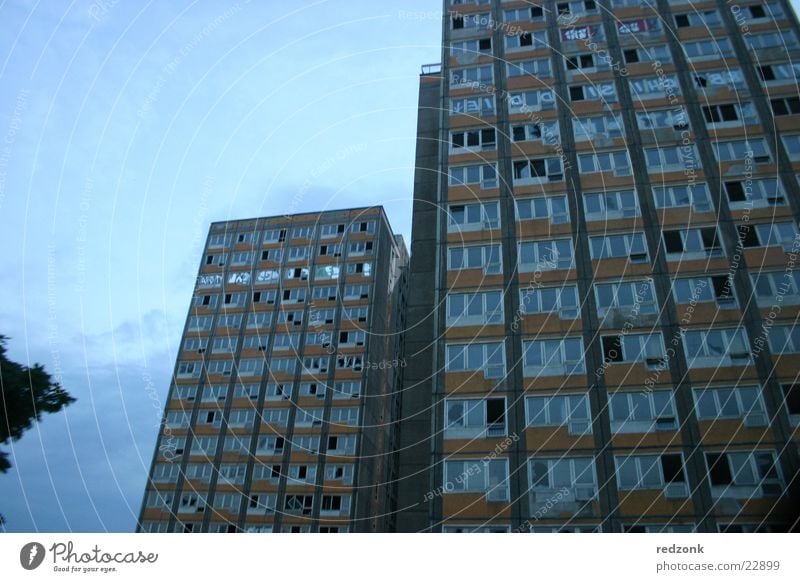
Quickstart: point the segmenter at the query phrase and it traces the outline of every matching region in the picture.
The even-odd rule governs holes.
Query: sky
[[[8,531],[134,531],[182,329],[209,224],[215,221],[383,203],[394,228],[409,241],[419,66],[440,61],[440,0],[182,1],[79,0],[52,2],[0,0],[0,334],[9,336],[9,357],[24,364],[42,363],[77,401],[61,413],[50,415],[8,448],[14,468],[0,478],[0,508]]]
[[[394,229],[409,240],[414,161],[417,96],[421,64],[440,62],[440,3],[436,0],[371,1],[367,0],[138,2],[111,0],[44,2],[0,0],[0,334],[9,336],[9,357],[28,366],[40,362],[77,401],[59,414],[50,415],[6,449],[14,468],[0,477],[0,508],[8,531],[134,531],[176,354],[209,224],[216,221],[317,210],[384,204]]]

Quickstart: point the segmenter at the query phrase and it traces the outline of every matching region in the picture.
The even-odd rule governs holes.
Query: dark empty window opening
[[[790,384],[782,386],[788,412],[792,415],[800,415],[800,384]]]
[[[504,425],[505,421],[505,401],[501,398],[489,398],[486,402],[486,416],[488,425],[493,425],[495,424]]]
[[[585,99],[584,91],[582,86],[574,86],[569,88],[570,97],[571,101],[581,101]]]
[[[604,361],[609,362],[620,362],[624,361],[622,349],[621,337],[615,335],[613,336],[608,336],[602,337],[602,345],[604,357]]]
[[[665,483],[681,482],[685,482],[685,477],[683,469],[683,465],[681,455],[677,454],[663,454],[661,457],[661,462]]]
[[[709,469],[709,475],[711,484],[715,486],[730,485],[733,481],[732,476],[726,455],[721,453],[706,453],[706,459]]]
[[[739,225],[739,238],[742,246],[746,248],[751,247],[756,247],[760,246],[760,243],[756,229],[749,225]]]
[[[684,248],[683,240],[679,231],[664,231],[663,236],[665,247],[667,253],[679,253],[683,252]]]

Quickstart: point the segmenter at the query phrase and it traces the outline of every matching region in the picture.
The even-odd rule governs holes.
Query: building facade
[[[402,237],[393,234],[382,207],[356,209],[215,223],[211,225],[183,335],[137,531],[156,532],[318,532],[385,531],[393,528],[396,477],[392,451],[396,448],[398,382],[402,372],[402,338],[396,331],[403,326],[407,253]]]
[[[787,1],[583,0],[579,1],[445,0],[442,64],[424,69],[421,77],[406,346],[400,437],[397,529],[401,531],[664,532],[787,531],[797,519],[800,330],[795,327],[800,305],[800,276],[797,271],[800,158],[800,101],[797,76],[800,48],[797,20]]]

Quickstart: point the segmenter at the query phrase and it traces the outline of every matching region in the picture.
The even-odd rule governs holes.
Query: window
[[[572,238],[565,239],[519,242],[519,272],[528,272],[545,271],[574,268],[574,250]]]
[[[553,109],[555,106],[555,97],[552,89],[536,89],[519,92],[510,92],[508,100],[508,109],[510,114],[523,113],[529,113],[535,111],[540,111],[546,109]]]
[[[640,210],[638,204],[638,199],[635,190],[631,189],[629,190],[611,190],[599,192],[589,192],[584,194],[584,207],[587,221],[616,219],[621,218],[640,216]]]
[[[460,205],[450,205],[448,209],[448,231],[452,232],[471,231],[475,230],[492,229],[499,227],[499,204],[496,202],[482,203]]]
[[[783,492],[783,485],[778,469],[774,452],[770,451],[754,451],[750,452],[705,452],[705,458],[712,490],[712,496],[745,499],[750,499],[765,496],[780,496]]]
[[[276,505],[276,494],[261,494],[251,494],[248,499],[247,512],[248,515],[264,515],[274,513]],[[272,532],[272,526],[267,526],[269,527],[268,531]],[[249,527],[247,531],[252,531]],[[259,526],[250,526],[254,528]]]
[[[342,250],[342,246],[340,242],[335,244],[324,244],[319,246],[318,256],[330,256],[337,257],[341,256]]]
[[[186,479],[193,480],[205,483],[209,482],[214,471],[213,466],[209,463],[190,463],[186,465],[185,476]]]
[[[333,397],[335,400],[340,399],[356,398],[360,396],[361,392],[361,381],[337,381],[334,386]]]
[[[677,132],[687,130],[689,127],[688,117],[686,111],[683,107],[665,110],[636,111],[638,127],[643,130],[653,130],[670,129]]]
[[[485,274],[500,274],[502,270],[501,249],[499,244],[494,245],[450,247],[448,250],[448,270],[455,270],[479,268],[483,269]]]
[[[582,173],[592,173],[613,171],[615,176],[627,176],[631,175],[631,167],[627,152],[626,150],[601,152],[589,154],[582,154],[578,156],[579,168]]]
[[[526,288],[520,290],[520,309],[523,314],[557,313],[560,319],[574,319],[578,317],[579,310],[578,305],[578,294],[576,285],[565,285],[557,287],[546,287]]]
[[[537,79],[548,78],[552,76],[549,58],[509,62],[506,64],[508,77],[511,78],[527,76],[531,76]],[[528,32],[518,36],[505,36],[506,40],[507,48],[513,49],[518,47],[529,50],[533,44],[540,46],[547,46],[546,35],[546,31]],[[520,45],[516,45],[517,42],[524,43]]]
[[[280,272],[276,270],[261,270],[256,275],[256,284],[261,285],[277,284],[280,279]]]
[[[679,14],[674,14],[675,23],[678,28],[694,26],[695,27],[700,27],[704,29],[712,27],[721,26],[720,14],[715,10],[705,10],[703,11],[697,11]]]
[[[172,483],[176,482],[180,471],[180,466],[176,463],[156,463],[153,469],[152,480],[157,483]]]
[[[341,236],[345,231],[345,224],[325,224],[320,226],[320,238],[335,238]]]
[[[350,510],[350,495],[323,495],[321,501],[320,513],[322,516],[329,515],[347,515]]]
[[[676,146],[652,148],[644,148],[645,155],[648,172],[653,173],[659,171],[663,172],[680,171],[691,171],[696,168],[700,167],[699,155],[695,145],[690,146]]]
[[[350,275],[361,275],[367,277],[371,276],[371,263],[367,262],[362,263],[347,263],[347,273]]]
[[[670,74],[661,75],[661,76],[633,78],[629,80],[629,84],[633,100],[666,99],[672,99],[681,94],[681,89],[676,75]]]
[[[623,129],[619,118],[614,115],[600,115],[573,119],[573,129],[576,142],[587,141],[591,141],[595,139],[618,138],[623,136]]]
[[[227,327],[232,328],[240,328],[243,316],[240,312],[240,314],[236,314],[222,315],[218,316],[217,321],[217,328],[223,328]]]
[[[457,58],[468,58],[478,56],[482,54],[492,54],[492,43],[491,38],[484,38],[482,39],[476,39],[451,43],[451,55]]]
[[[590,457],[565,457],[549,458],[533,457],[528,460],[528,469],[531,494],[531,505],[546,503],[547,499],[551,498],[554,492],[566,489],[570,492],[566,496],[566,500],[583,501],[591,501],[595,496],[597,488],[594,465],[594,459]]]
[[[445,480],[444,489],[446,493],[486,493],[486,498],[488,502],[507,501],[509,497],[508,470],[508,462],[504,459],[483,460],[477,459],[466,459],[462,460],[445,460]]]
[[[800,422],[800,384],[794,384],[784,384],[781,386],[784,397],[784,401],[789,417],[790,424],[797,427]]]
[[[547,41],[547,32],[543,30],[527,30],[518,34],[514,34],[505,37],[506,41],[506,52],[510,52],[530,50],[536,50],[546,48],[550,46]],[[547,76],[550,76],[550,67],[548,61]]]
[[[724,256],[724,250],[716,227],[701,228],[682,230],[667,230],[663,231],[664,246],[667,254],[667,260],[689,260]]]
[[[303,361],[303,367],[302,374],[310,374],[327,373],[329,362],[329,357],[306,357]]]
[[[366,233],[375,234],[376,222],[371,220],[369,221],[365,221],[355,222],[351,224],[350,229],[350,233]]]
[[[733,209],[778,206],[787,204],[781,184],[774,178],[753,179],[749,177],[740,181],[726,181],[724,184],[730,207]]]
[[[313,502],[313,495],[307,495],[287,494],[285,500],[285,504],[284,508],[287,513],[310,515],[312,510]]]
[[[221,254],[211,254],[206,256],[206,260],[205,264],[208,266],[215,266],[222,267],[227,263],[228,255],[226,252]]]
[[[202,361],[186,361],[184,362],[179,362],[176,377],[179,378],[199,378],[202,370]]]
[[[702,106],[702,111],[708,127],[734,127],[746,124],[754,124],[758,123],[758,117],[756,113],[754,105],[750,102],[742,102],[738,103]],[[797,107],[800,111],[800,100]]]
[[[463,131],[451,132],[450,149],[451,154],[457,154],[467,152],[475,152],[492,150],[496,150],[496,137],[494,128],[488,128],[486,129],[478,129]]]
[[[633,363],[642,362],[649,368],[657,368],[665,365],[666,351],[662,335],[659,331],[650,333],[634,333],[615,335],[605,335],[601,337],[601,341],[605,363],[609,364],[618,363]]]
[[[240,464],[221,464],[219,468],[219,485],[235,485],[244,483],[246,469],[246,465]],[[236,499],[240,499],[239,495],[236,495]]]
[[[738,386],[736,387],[717,387],[701,389],[695,388],[693,393],[695,408],[698,419],[703,420],[732,419],[745,419],[746,426],[765,426],[767,422],[767,415],[760,394],[759,386]]]
[[[272,289],[271,290],[261,291],[257,291],[253,292],[253,303],[259,304],[264,304],[271,305],[275,303],[277,294],[276,290]]]
[[[496,168],[494,164],[477,165],[454,167],[449,167],[449,184],[452,186],[476,184],[480,184],[481,189],[486,189],[497,188],[498,183],[497,180]]]
[[[733,288],[733,280],[727,275],[706,276],[675,279],[673,283],[673,293],[676,303],[680,304],[701,303],[715,303],[720,308],[736,308],[737,304]]]
[[[705,94],[707,89],[720,87],[724,87],[731,91],[737,92],[742,90],[746,90],[746,81],[740,68],[732,68],[717,70],[694,71],[693,74],[694,85],[701,93]]]
[[[625,49],[623,51],[623,58],[626,64],[655,61],[663,63],[672,63],[672,58],[669,49],[666,45],[654,45],[654,46]]]
[[[239,361],[238,372],[240,377],[256,376],[260,376],[264,369],[265,360],[261,359],[243,359]]]
[[[800,63],[772,63],[758,66],[756,69],[762,81],[762,84],[766,86],[787,85],[795,85],[798,80],[798,71],[800,71]]]
[[[295,451],[300,451],[309,452],[314,454],[318,453],[320,444],[320,436],[311,436],[297,435],[292,437],[292,449]]]
[[[779,355],[800,353],[800,327],[793,325],[774,325],[768,329],[768,342],[773,355],[779,356]]]
[[[282,454],[284,447],[284,437],[266,436],[259,436],[257,441],[256,452],[257,455],[267,455]],[[296,446],[296,439],[292,441]],[[257,478],[255,474],[253,478]],[[258,468],[258,463],[255,464]]]
[[[190,412],[179,410],[171,410],[166,413],[164,421],[165,427],[172,428],[188,428],[190,421]]]
[[[536,376],[553,376],[570,375],[585,372],[584,351],[582,338],[576,337],[569,337],[557,339],[540,339],[523,341],[523,375],[527,377]]]
[[[788,305],[800,305],[800,271],[792,269],[777,271],[763,271],[750,274],[757,302],[760,307],[771,307],[778,301]]]
[[[343,299],[348,300],[369,299],[370,286],[366,284],[359,285],[346,285],[345,287]]]
[[[706,40],[690,42],[680,42],[688,61],[714,60],[726,57],[733,56],[734,52],[730,39],[722,37],[714,40]]]
[[[286,229],[274,229],[265,231],[263,240],[263,244],[275,243],[284,242],[286,237],[287,231]]]
[[[312,290],[312,298],[315,300],[321,300],[334,301],[336,300],[337,292],[338,291],[336,286],[315,286]]]
[[[539,141],[545,144],[554,146],[560,144],[560,129],[557,121],[540,121],[542,122],[531,123],[511,126],[511,137],[514,142]]]
[[[491,116],[495,115],[495,99],[494,95],[483,95],[485,96],[462,97],[450,99],[450,115],[462,114],[472,116]]]
[[[172,398],[178,400],[185,400],[188,402],[193,402],[196,398],[197,390],[197,386],[173,386],[173,394]]]
[[[185,493],[181,496],[178,511],[181,513],[193,512],[200,513],[205,510],[205,498],[199,494],[193,493]]]
[[[661,390],[650,392],[639,391],[635,392],[617,392],[609,394],[609,404],[611,424],[612,433],[647,433],[662,430],[674,431],[678,429],[677,416],[672,392],[668,390]]]
[[[307,280],[309,275],[309,270],[306,268],[290,268],[285,271],[285,278],[290,280],[291,279]],[[323,269],[330,269],[334,267],[320,267]],[[297,248],[306,248],[304,247],[294,247]],[[320,274],[317,274],[318,279]]]
[[[767,163],[771,161],[771,156],[764,138],[753,138],[749,140],[740,140],[720,142],[712,142],[712,147],[718,160],[722,162],[736,161],[739,162],[745,162],[745,160],[751,160],[757,163]]]
[[[744,37],[749,49],[753,51],[772,49],[780,49],[786,51],[798,48],[798,42],[796,34],[791,30],[778,31],[756,34],[751,34]]]
[[[567,15],[591,13],[596,13],[598,10],[596,0],[572,0],[574,1],[562,2],[558,2],[556,5],[556,9],[559,15]]]
[[[750,352],[748,340],[743,328],[729,329],[692,330],[683,331],[684,348],[689,368],[716,368],[727,365],[745,365],[750,363]]]
[[[646,242],[643,233],[631,233],[590,237],[590,242],[591,258],[594,260],[600,260],[610,258],[626,258],[632,263],[648,262],[648,252]]]
[[[654,314],[659,311],[652,280],[642,281],[624,281],[594,285],[599,317],[603,319],[609,316],[613,320],[616,315],[627,318],[641,314]]]
[[[774,222],[766,224],[747,224],[739,226],[739,237],[742,244],[745,248],[758,247],[781,246],[787,252],[791,252],[795,249],[798,238],[797,227],[791,222]]]
[[[660,209],[667,208],[675,208],[691,206],[698,212],[703,212],[712,210],[713,209],[707,184],[703,183],[697,183],[692,185],[680,186],[682,185],[659,187],[654,187],[653,191],[656,207]]]
[[[183,351],[197,351],[198,353],[202,353],[206,351],[208,343],[208,337],[187,337],[183,344]]]
[[[304,239],[310,239],[314,238],[314,226],[299,226],[293,228],[291,235],[293,239],[303,238]],[[290,257],[291,255],[291,248],[290,250]]]
[[[351,455],[355,454],[356,444],[356,437],[352,435],[345,436],[341,435],[328,436],[327,454],[332,455]]]
[[[600,101],[607,103],[617,102],[616,88],[613,82],[598,82],[596,83],[581,85],[573,85],[569,86],[569,91],[570,101],[574,102],[587,100]]]
[[[341,482],[346,485],[352,484],[353,476],[353,465],[349,464],[334,464],[326,463],[325,468],[325,480],[328,481],[332,480]]]
[[[248,251],[249,252],[236,252],[232,254],[231,265],[235,266],[239,266],[251,264],[253,259],[253,253]]]
[[[215,337],[212,346],[212,353],[233,353],[236,351],[237,341],[237,337],[227,336],[222,336],[220,337]]]
[[[447,326],[453,326],[493,324],[503,323],[503,313],[502,290],[495,291],[468,293],[450,293],[447,297]]]
[[[214,275],[202,275],[198,276],[197,285],[198,289],[206,288],[221,287],[223,281],[223,277],[219,273]]]
[[[234,398],[242,398],[247,399],[253,401],[257,401],[259,394],[259,384],[236,384],[234,392]]]
[[[563,163],[561,157],[554,157],[552,158],[533,159],[517,160],[513,161],[514,183],[522,185],[527,184],[536,184],[545,181],[562,181],[564,177]]]
[[[279,324],[292,324],[299,327],[302,323],[303,315],[303,311],[286,311],[282,310],[278,312],[278,320],[277,320]]]
[[[491,84],[493,81],[493,69],[492,65],[479,66],[450,70],[450,80],[451,88],[457,88],[472,84],[474,86],[482,84]]]
[[[208,425],[216,427],[220,427],[222,420],[222,412],[219,410],[202,410],[199,414],[197,421],[197,425]]]
[[[368,318],[368,307],[344,307],[342,310],[342,316],[343,320],[355,321],[362,322],[367,322]]]
[[[781,136],[788,155],[791,161],[800,161],[800,135],[785,135]]]
[[[506,435],[506,403],[504,398],[487,398],[483,399],[445,399],[445,425],[444,438],[449,439],[487,437],[494,437]]]
[[[591,432],[591,420],[589,404],[589,398],[587,394],[573,394],[575,395],[529,396],[525,398],[526,414],[526,420],[527,426],[567,426],[570,435],[583,435]]]
[[[146,507],[153,509],[158,509],[162,511],[170,511],[170,510],[175,493],[163,491],[149,491],[147,495]]]
[[[454,12],[451,17],[452,30],[456,30],[487,27],[488,23],[492,22],[490,13],[479,13],[465,14]]]
[[[484,378],[488,379],[505,377],[505,354],[503,342],[491,342],[489,343],[452,344],[446,345],[446,372],[468,372],[483,371]]]
[[[201,399],[202,402],[223,402],[227,399],[228,388],[228,384],[212,384],[204,386]]]
[[[564,224],[569,222],[569,216],[566,196],[558,195],[516,200],[517,220],[543,219],[547,219],[554,224]]]
[[[218,295],[201,295],[193,297],[192,302],[192,307],[197,308],[205,308],[212,309],[216,307],[219,297]]]
[[[357,426],[358,422],[359,412],[358,408],[332,408],[330,416],[330,424],[334,426]]]
[[[278,358],[272,357],[269,362],[269,370],[271,374],[279,373],[286,374],[294,374],[297,363],[297,358]]]
[[[545,20],[545,16],[544,9],[540,6],[534,6],[529,7],[505,10],[504,9],[503,16],[505,22],[523,21],[542,22]]]
[[[304,427],[306,428],[314,426],[321,426],[322,424],[324,410],[321,408],[310,408],[306,409],[298,408],[294,422],[296,427]]]
[[[595,55],[592,53],[585,53],[569,56],[565,56],[565,66],[567,71],[586,71],[603,68],[607,68],[606,63],[599,58],[597,64],[595,61]]]
[[[681,454],[664,453],[660,455],[647,455],[615,456],[616,474],[619,490],[634,490],[665,489],[665,497],[688,497],[688,488]]]
[[[231,409],[228,419],[228,426],[236,428],[249,427],[253,425],[255,418],[255,410],[251,409]]]
[[[316,478],[316,466],[312,465],[303,465],[293,464],[289,466],[288,471],[287,483],[296,484],[315,484]]]
[[[272,312],[252,312],[248,314],[247,329],[259,329],[271,326],[272,320]],[[263,344],[259,343],[259,347]],[[244,347],[250,347],[249,345]]]
[[[363,362],[363,355],[339,355],[336,359],[336,369],[346,369],[358,372],[362,370]]]
[[[209,236],[208,243],[208,248],[216,248],[227,247],[231,244],[233,236],[232,234],[213,234]]]
[[[742,10],[745,15],[754,20],[759,19],[779,19],[785,17],[784,12],[780,2],[774,1],[762,2],[757,3],[742,7]]]

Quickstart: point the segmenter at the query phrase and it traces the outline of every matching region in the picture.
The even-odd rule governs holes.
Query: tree
[[[13,362],[6,357],[6,337],[0,334],[0,444],[8,444],[12,440],[18,440],[26,430],[32,427],[34,421],[40,421],[42,413],[55,413],[75,401],[45,370],[43,366],[39,364],[29,367]],[[6,472],[11,466],[7,453],[0,451],[0,473]]]

